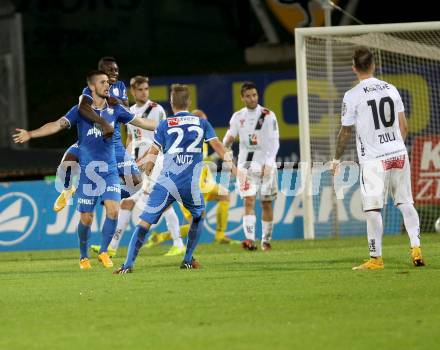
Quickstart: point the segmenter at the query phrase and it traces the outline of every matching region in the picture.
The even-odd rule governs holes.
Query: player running
[[[151,190],[159,175],[162,169],[163,155],[159,154],[154,167],[150,176],[144,176],[142,188],[132,196],[121,201],[116,230],[108,249],[110,256],[115,256],[121,240],[130,220],[132,211],[137,203],[143,207]],[[166,118],[166,113],[162,106],[154,102],[149,99],[149,81],[148,77],[140,76],[135,76],[130,81],[131,94],[134,96],[135,104],[129,108],[133,114],[142,116],[142,118],[155,121],[157,124],[162,120]],[[135,158],[137,162],[145,155],[152,144],[153,144],[154,132],[142,129],[132,125],[127,125],[127,149]],[[173,241],[173,247],[164,255],[169,256],[182,255],[185,251],[185,247],[179,232],[179,220],[175,211],[171,205],[164,213],[165,220]],[[98,253],[100,248],[99,244],[91,246],[92,251]]]
[[[123,183],[123,189],[122,194],[124,198],[135,192],[135,188],[139,185],[142,180],[138,169],[134,161],[126,151],[121,141],[120,128],[119,122],[115,124],[114,128],[98,115],[91,106],[92,102],[92,93],[88,87],[85,87],[80,98],[79,109],[81,116],[99,125],[103,129],[104,137],[109,138],[113,136],[113,141],[115,145],[115,152],[117,159],[117,166],[119,174]],[[65,175],[64,188],[54,203],[54,211],[58,212],[65,207],[75,192],[75,187],[72,183],[72,175],[73,171],[77,166],[79,155],[78,143],[75,143],[66,151],[59,167]],[[125,84],[119,80],[119,68],[114,57],[107,56],[100,59],[98,63],[98,70],[104,71],[108,75],[110,85],[108,101],[110,105],[121,104],[128,107],[128,99]]]
[[[410,238],[412,263],[416,266],[424,266],[420,245],[420,226],[418,213],[414,207],[411,186],[410,166],[407,152],[404,142],[408,132],[407,122],[401,97],[397,89],[392,85],[374,77],[375,66],[373,54],[368,48],[363,47],[354,51],[352,68],[359,81],[357,85],[345,93],[342,108],[341,127],[337,140],[337,146],[332,171],[335,173],[348,141],[355,125],[357,150],[361,171],[360,177],[363,208],[366,215],[370,259],[359,266],[352,268],[356,270],[375,270],[384,268],[382,256],[382,244],[383,226],[381,210],[386,202],[389,186],[393,196],[395,205],[402,212],[405,227]]]
[[[255,201],[258,193],[262,207],[262,233],[261,248],[265,251],[270,250],[273,230],[273,202],[276,198],[278,189],[276,157],[279,147],[279,135],[277,119],[274,113],[258,104],[258,94],[256,86],[253,82],[245,82],[241,88],[241,100],[246,106],[232,115],[230,122],[230,127],[224,138],[223,143],[229,149],[237,136],[240,141],[239,145],[238,168],[247,172],[250,185],[248,189],[240,188],[240,196],[244,198],[245,212],[243,219],[243,228],[246,238],[242,243],[242,247],[247,250],[256,250],[255,235],[256,218],[255,213]]]
[[[215,241],[216,243],[227,244],[239,242],[231,239],[225,235],[227,228],[230,200],[228,190],[216,183],[213,175],[208,165],[204,165],[202,170],[200,180],[200,188],[204,198],[205,202],[209,202],[213,201],[217,202],[216,213],[216,228]],[[172,239],[172,233],[169,231],[159,233],[157,232],[151,232],[145,247],[150,248]],[[184,225],[180,226],[180,234],[182,238],[186,237],[190,228],[191,214],[186,208],[181,205],[180,207],[185,219],[189,223]],[[205,141],[203,144],[203,161],[213,161],[215,156],[219,156],[214,152],[212,156],[208,156],[208,145]],[[190,112],[194,115],[207,120],[207,115],[201,110],[197,109]]]
[[[140,216],[140,220],[134,231],[129,245],[126,259],[123,265],[113,273],[120,274],[132,272],[134,263],[140,249],[145,241],[148,232],[151,226],[157,222],[163,212],[176,200],[180,202],[191,212],[192,221],[188,236],[185,256],[180,267],[184,269],[200,268],[199,263],[194,259],[193,254],[201,234],[205,212],[204,198],[200,192],[199,181],[203,163],[202,145],[204,141],[209,142],[215,152],[231,166],[233,173],[237,172],[223,146],[215,134],[214,130],[208,121],[197,117],[189,113],[190,99],[188,87],[184,85],[174,84],[171,88],[171,104],[174,115],[161,122],[155,132],[154,143],[148,152],[150,158],[145,167],[146,175],[150,174],[154,165],[154,161],[161,149],[164,154],[164,165],[161,173],[149,197],[144,211]]]
[[[99,252],[98,259],[105,268],[114,266],[106,250],[115,230],[120,199],[120,183],[116,165],[115,148],[113,141],[104,138],[103,133],[99,126],[82,117],[77,104],[63,117],[54,122],[48,123],[36,130],[28,131],[21,129],[17,129],[18,133],[13,136],[14,142],[19,143],[27,142],[29,139],[51,135],[77,124],[79,151],[79,162],[81,170],[78,189],[78,205],[77,209],[80,213],[80,220],[78,224],[78,232],[80,252],[80,260],[79,264],[81,269],[91,269],[91,264],[88,255],[88,243],[91,233],[91,228],[94,208],[99,198],[103,200],[106,211],[106,217],[102,230],[101,248]],[[96,113],[110,124],[121,122],[128,123],[150,130],[154,130],[156,122],[136,117],[121,105],[109,106],[106,99],[110,88],[109,79],[105,72],[99,71],[91,71],[86,78],[93,102],[92,107]]]

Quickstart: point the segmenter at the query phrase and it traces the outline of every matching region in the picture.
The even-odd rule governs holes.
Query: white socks
[[[404,224],[408,234],[410,241],[411,247],[420,247],[420,227],[419,216],[416,210],[412,204],[398,204],[398,208],[401,212],[404,220]]]
[[[254,241],[256,240],[256,215],[243,215],[243,228],[245,235],[246,239]],[[273,227],[273,221],[262,221],[262,237],[261,242],[269,243],[272,239]]]
[[[367,225],[367,233],[370,255],[372,257],[382,257],[382,245],[383,225],[381,213],[376,211],[366,211]]]
[[[247,240],[248,239],[254,241],[255,241],[255,232],[256,216],[254,215],[244,215],[243,218],[243,229]]]
[[[118,219],[116,229],[112,239],[109,246],[111,248],[117,250],[121,239],[129,223],[131,216],[131,211],[126,209],[120,209],[118,215]]]
[[[272,238],[273,226],[273,221],[262,221],[262,242],[270,243],[268,242],[270,242]]]
[[[168,208],[163,214],[165,218],[168,229],[170,231],[173,241],[173,245],[181,249],[184,247],[183,241],[181,237],[180,238],[179,220],[175,211],[173,207]]]

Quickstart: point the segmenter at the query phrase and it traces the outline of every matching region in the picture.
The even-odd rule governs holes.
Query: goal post
[[[26,94],[23,39],[21,14],[17,13],[0,15],[0,147],[9,148],[16,148],[19,146],[14,144],[10,135],[14,127],[19,126],[23,128],[27,128],[27,115]],[[24,147],[27,148],[27,145],[21,145],[20,148]]]
[[[340,236],[366,233],[366,226],[362,210],[358,179],[343,191],[343,198],[336,198],[332,176],[328,170],[329,162],[333,159],[337,134],[340,127],[341,106],[344,93],[357,83],[355,75],[352,71],[352,54],[355,47],[367,46],[374,52],[376,63],[376,77],[395,85],[402,95],[409,126],[409,135],[406,142],[411,163],[413,196],[421,218],[422,232],[433,231],[434,222],[440,215],[440,29],[440,22],[421,22],[330,27],[302,28],[295,29],[296,70],[300,145],[300,174],[302,181],[302,195],[305,239],[313,239],[317,237]],[[395,234],[402,232],[402,219],[399,212],[389,199],[383,211],[385,233]],[[342,161],[357,161],[355,139],[353,135]],[[321,170],[327,166],[327,171]]]

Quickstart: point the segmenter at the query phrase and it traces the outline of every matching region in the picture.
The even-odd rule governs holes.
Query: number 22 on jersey
[[[171,128],[166,131],[170,135],[176,132],[177,136],[167,153],[171,154],[180,153],[202,153],[202,147],[196,147],[201,146],[201,142],[203,137],[203,130],[201,127],[193,125],[194,126],[189,126],[187,130],[190,132],[190,135],[185,135],[184,129],[177,127]],[[181,147],[184,136],[191,139],[195,136],[192,142],[186,147]]]

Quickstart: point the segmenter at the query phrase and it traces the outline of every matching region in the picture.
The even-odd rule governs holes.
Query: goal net
[[[362,209],[358,174],[355,167],[345,167],[334,183],[330,172],[326,170],[335,153],[336,139],[340,126],[341,105],[344,93],[358,83],[352,69],[352,56],[354,49],[360,46],[367,46],[373,51],[377,68],[375,76],[396,86],[400,92],[405,106],[405,112],[408,119],[409,133],[406,143],[411,163],[412,187],[415,204],[420,216],[422,233],[434,231],[434,223],[440,214],[440,22],[411,23],[315,28],[303,28],[295,30],[301,160],[301,176],[306,190],[302,191],[304,216],[304,238],[366,234],[366,225]],[[383,211],[385,233],[396,234],[404,231],[402,218],[390,197]],[[344,154],[343,161],[357,161],[354,135]]]

